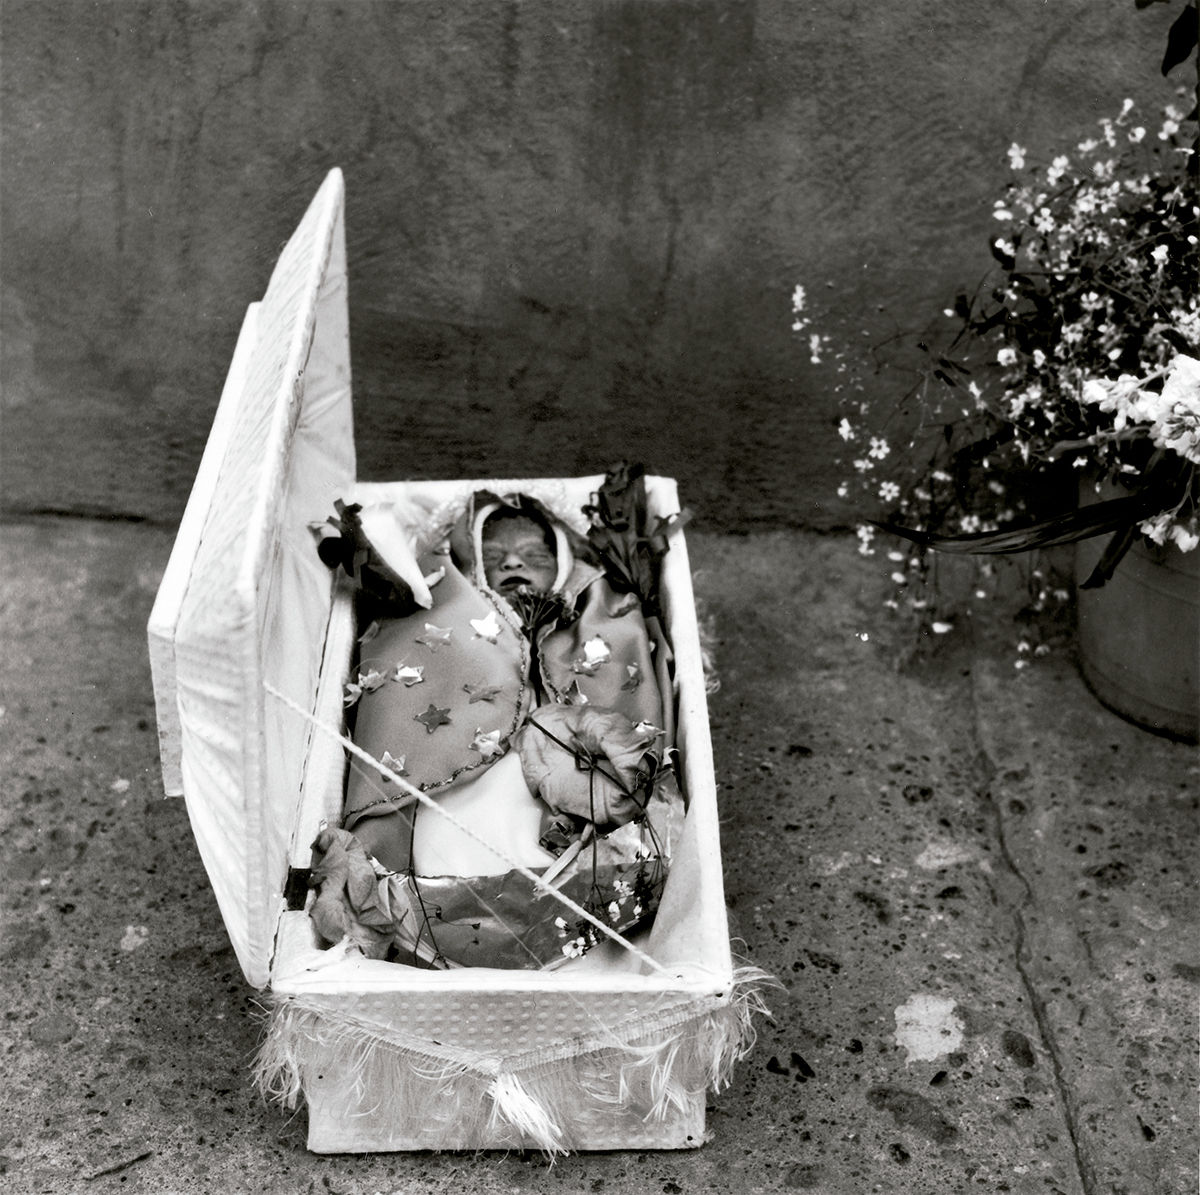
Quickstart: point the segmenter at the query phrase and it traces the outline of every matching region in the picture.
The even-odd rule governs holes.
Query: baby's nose
[[[523,568],[524,564],[523,556],[517,549],[510,549],[506,553],[501,563],[501,568],[509,570]]]

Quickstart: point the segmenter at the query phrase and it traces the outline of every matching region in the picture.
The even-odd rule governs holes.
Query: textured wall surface
[[[833,525],[833,401],[790,328],[789,294],[798,280],[832,307],[835,326],[876,336],[933,319],[956,288],[983,272],[990,207],[1005,179],[1005,148],[1015,139],[1043,154],[1070,142],[1129,95],[1152,106],[1168,93],[1156,70],[1172,5],[1136,12],[1133,0],[1005,0],[973,5],[917,0],[495,2],[101,2],[6,0],[2,12],[3,493],[9,508],[177,519],[189,489],[245,305],[261,294],[277,251],[331,165],[347,173],[353,362],[361,475],[371,478],[592,472],[625,454],[678,477],[708,526]]]

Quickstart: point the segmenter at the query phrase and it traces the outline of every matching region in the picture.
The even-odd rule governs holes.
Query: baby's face
[[[551,590],[557,575],[557,561],[554,552],[548,547],[543,529],[534,521],[526,518],[510,518],[491,521],[484,525],[482,559],[487,584],[501,594],[508,594],[523,585],[542,591]]]

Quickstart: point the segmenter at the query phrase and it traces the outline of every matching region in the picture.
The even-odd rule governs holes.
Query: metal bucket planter
[[[1160,548],[1139,538],[1121,562],[1112,578],[1099,589],[1077,589],[1077,626],[1081,670],[1085,680],[1100,701],[1125,718],[1151,731],[1190,742],[1200,741],[1200,549],[1185,554],[1172,544]],[[1102,536],[1080,542],[1076,547],[1076,586],[1089,576],[1107,541]]]

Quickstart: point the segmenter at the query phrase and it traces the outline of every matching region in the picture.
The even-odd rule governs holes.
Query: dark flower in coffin
[[[362,505],[337,499],[334,504],[335,513],[323,522],[310,525],[318,555],[324,564],[331,569],[341,568],[365,597],[375,603],[372,612],[395,614],[409,613],[416,608],[412,587],[389,566],[367,536],[360,519]]]
[[[556,592],[537,589],[529,585],[521,585],[505,594],[506,599],[520,620],[523,633],[533,641],[542,627],[554,625],[569,625],[577,616],[574,610],[562,595]]]
[[[667,536],[670,531],[684,524],[690,515],[684,510],[665,518],[652,519],[648,510],[644,467],[640,464],[621,463],[609,472],[590,505],[583,510],[593,520],[586,537],[598,556],[610,582],[616,590],[636,595],[647,617],[660,617],[659,578],[661,561],[668,548]]]

